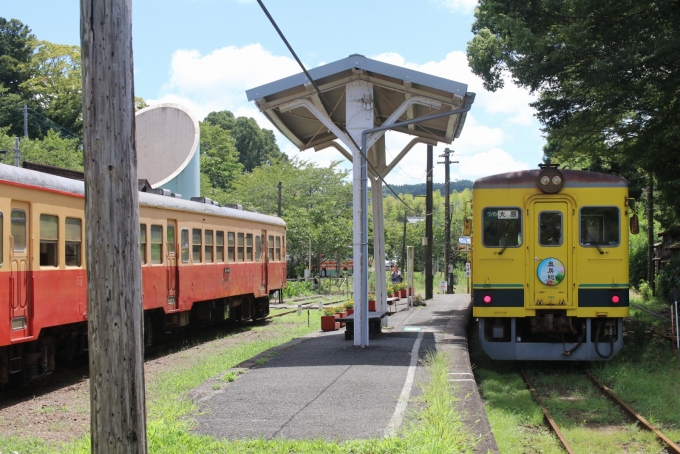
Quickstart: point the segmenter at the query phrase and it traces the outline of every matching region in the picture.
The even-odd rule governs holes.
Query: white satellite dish
[[[137,167],[138,179],[147,179],[153,188],[165,188],[187,199],[200,196],[200,157],[199,146],[200,138],[198,121],[186,107],[176,104],[159,104],[141,110],[136,113],[136,137]]]

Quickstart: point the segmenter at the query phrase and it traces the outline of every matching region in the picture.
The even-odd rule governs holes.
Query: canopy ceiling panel
[[[346,121],[345,86],[352,81],[365,81],[373,84],[374,127],[380,126],[409,98],[420,96],[441,103],[441,107],[437,108],[416,104],[408,108],[396,122],[403,121],[461,108],[474,102],[474,93],[469,93],[465,84],[377,61],[356,54],[344,59],[308,71],[323,94],[337,124],[344,127]],[[325,109],[315,89],[303,72],[247,91],[248,100],[255,101],[259,108],[279,130],[301,150],[311,148],[318,144],[329,142],[337,138],[305,107],[286,108],[286,103],[303,98],[313,102],[317,108],[329,115],[329,111]],[[447,143],[458,137],[465,121],[466,112],[395,129],[403,133]]]

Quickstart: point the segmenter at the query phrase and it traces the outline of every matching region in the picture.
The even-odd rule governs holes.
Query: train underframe
[[[544,360],[567,361],[598,361],[610,359],[623,348],[623,318],[583,318],[566,316],[566,311],[543,311],[532,317],[516,318],[478,318],[479,339],[482,349],[494,360]]]
[[[58,363],[86,363],[88,348],[87,321],[42,329],[38,339],[34,341],[18,343],[13,345],[0,347],[0,387],[10,384],[28,383],[36,378],[54,371]],[[193,303],[192,310],[165,314],[162,309],[146,310],[144,314],[144,344],[148,345],[169,339],[174,334],[190,328],[262,319],[269,315],[269,297],[256,298],[252,295],[239,296]]]

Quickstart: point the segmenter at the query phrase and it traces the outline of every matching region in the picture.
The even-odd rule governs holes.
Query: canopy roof
[[[414,104],[399,117],[398,122],[456,109],[472,104],[475,94],[468,92],[466,84],[370,59],[354,53],[346,58],[308,71],[324,95],[335,116],[342,125],[346,124],[345,86],[352,81],[366,81],[373,84],[374,127],[380,126],[406,100],[415,96],[422,96],[441,103],[441,107],[437,108]],[[309,99],[321,110],[328,114],[314,88],[303,72],[246,91],[248,101],[255,101],[259,108],[279,130],[301,150],[337,139],[336,135],[330,131],[304,107],[297,107],[287,110],[285,103],[303,98]],[[466,112],[395,129],[401,132],[441,142],[450,143],[459,136],[465,121]]]

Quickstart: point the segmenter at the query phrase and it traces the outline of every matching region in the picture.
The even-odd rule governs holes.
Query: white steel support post
[[[354,262],[355,266],[354,285],[355,314],[354,333],[354,345],[364,348],[369,344],[368,303],[368,276],[367,205],[367,170],[366,161],[361,155],[359,150],[353,149],[353,214],[354,218],[353,241]],[[346,116],[347,120],[346,129],[356,143],[361,143],[362,131],[373,128],[373,84],[362,81],[356,81],[346,84]],[[359,274],[355,271],[359,263]]]
[[[387,311],[386,293],[386,282],[385,278],[386,272],[385,268],[384,221],[383,203],[382,192],[382,181],[379,179],[371,179],[372,199],[373,225],[374,255],[375,289],[376,303],[380,305],[376,309],[379,311]],[[385,317],[382,322],[386,327],[387,321],[387,317]]]

